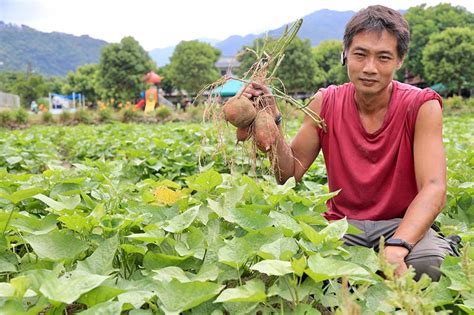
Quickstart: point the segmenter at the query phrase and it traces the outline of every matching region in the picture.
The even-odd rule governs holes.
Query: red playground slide
[[[142,99],[136,104],[135,105],[135,109],[142,109],[144,107],[145,103],[144,99]]]

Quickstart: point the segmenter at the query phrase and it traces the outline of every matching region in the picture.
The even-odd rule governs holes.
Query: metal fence
[[[17,95],[1,92],[0,93],[0,110],[9,109],[16,109],[20,108],[20,97]]]

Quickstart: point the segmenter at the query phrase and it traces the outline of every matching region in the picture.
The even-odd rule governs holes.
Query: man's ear
[[[397,68],[397,71],[400,70],[401,66],[402,67],[405,57],[404,57],[398,60]]]
[[[344,49],[341,53],[340,60],[342,66],[346,65],[346,61],[347,59]]]

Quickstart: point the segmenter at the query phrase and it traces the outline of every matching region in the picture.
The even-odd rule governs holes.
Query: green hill
[[[38,31],[25,25],[20,26],[6,23],[0,21],[0,71],[26,71],[29,66],[33,72],[48,76],[64,76],[70,71],[75,71],[77,67],[90,63],[98,63],[101,49],[108,43],[102,40],[94,39],[86,35],[80,37],[57,32],[47,33]]]

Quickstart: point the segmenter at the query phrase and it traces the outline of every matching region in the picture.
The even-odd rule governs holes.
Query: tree
[[[49,87],[47,83],[43,77],[38,74],[12,73],[10,77],[15,76],[15,81],[9,88],[6,92],[16,94],[20,96],[21,104],[26,107],[34,100],[36,100],[40,97],[47,95],[49,91]]]
[[[423,55],[423,48],[427,45],[430,35],[439,33],[450,27],[474,27],[474,14],[466,10],[465,8],[444,3],[433,7],[426,7],[425,4],[409,8],[405,15],[410,27],[411,44],[403,66],[399,72],[398,79],[402,80],[405,74],[419,75],[425,79],[425,74],[422,61]]]
[[[346,67],[342,66],[340,62],[340,56],[343,49],[342,41],[336,40],[321,41],[319,45],[313,48],[313,56],[316,62],[318,68],[316,74],[315,82],[317,86],[324,87],[333,84],[341,84],[349,81]]]
[[[145,84],[143,80],[145,74],[151,70],[155,70],[156,66],[147,53],[133,37],[125,37],[118,43],[110,44],[104,47],[101,54],[99,65],[99,78],[100,86],[103,90],[103,98],[112,98],[124,101],[136,98],[141,90],[145,89]]]
[[[67,94],[76,93],[80,93],[87,98],[85,99],[92,102],[97,101],[99,97],[99,93],[98,89],[97,78],[99,69],[97,64],[87,64],[77,69],[76,72],[69,72],[66,78],[66,83],[63,87],[63,93]]]
[[[471,63],[474,59],[474,28],[465,27],[463,28],[449,28],[442,32],[431,36],[427,45],[423,51],[423,58],[422,60],[426,76],[431,82],[441,83],[451,90],[458,91],[459,95],[462,88],[474,88],[474,68]]]
[[[316,71],[316,64],[313,58],[311,47],[311,43],[309,39],[302,40],[296,36],[285,50],[285,54],[284,58],[276,72],[276,75],[283,83],[287,92],[291,94],[299,92],[309,92],[314,90],[314,79]]]
[[[277,70],[275,75],[284,85],[287,93],[292,94],[299,92],[307,92],[314,90],[314,80],[316,73],[316,64],[313,58],[311,47],[311,43],[308,39],[303,40],[296,36],[291,43],[286,48],[284,52],[284,58]],[[263,46],[271,47],[277,40],[270,38],[257,38],[250,47],[246,46],[239,54],[237,58],[240,63],[237,73],[242,76],[249,70],[256,60],[256,55],[251,51],[256,51],[260,49],[267,51]],[[269,72],[273,71],[274,67],[270,67]],[[274,84],[277,82],[271,82]]]
[[[170,73],[173,85],[177,88],[186,90],[189,93],[195,95],[208,84],[211,83],[219,78],[219,70],[214,66],[220,55],[220,51],[208,44],[195,40],[193,41],[182,41],[177,45],[171,58],[170,67]]]
[[[170,64],[168,64],[163,67],[159,68],[157,72],[162,78],[160,85],[160,87],[165,93],[170,94],[173,92],[174,88],[170,66]]]

